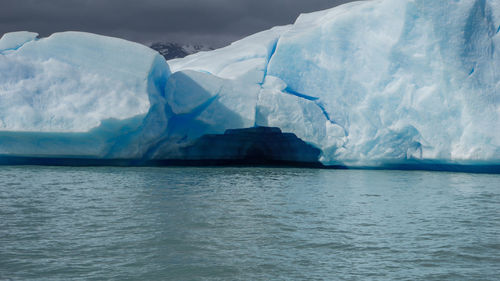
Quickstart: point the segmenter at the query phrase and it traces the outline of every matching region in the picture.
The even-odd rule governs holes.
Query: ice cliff
[[[180,159],[186,147],[208,134],[222,134],[225,130],[258,126],[278,127],[321,149],[321,160],[324,164],[356,166],[373,166],[417,160],[464,164],[500,164],[500,2],[492,0],[431,1],[427,0],[374,0],[347,4],[328,10],[301,15],[293,25],[278,27],[247,37],[224,48],[165,62],[160,55],[144,46],[122,40],[85,33],[65,32],[38,40],[36,33],[20,32],[5,34],[0,40],[0,155],[70,156],[103,158]]]
[[[142,45],[119,39],[79,32],[69,32],[57,33],[47,38],[37,39],[38,34],[27,32],[17,32],[4,35],[0,40],[0,154],[54,156],[81,156],[104,157],[116,144],[124,134],[140,129],[142,120],[151,109],[151,105],[163,95],[166,82],[170,73],[167,63],[158,53]]]

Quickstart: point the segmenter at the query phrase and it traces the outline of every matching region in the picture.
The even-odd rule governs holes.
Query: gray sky
[[[119,37],[148,44],[152,42],[165,41],[174,42],[203,43],[218,47],[243,37],[269,28],[273,26],[293,23],[295,19],[300,13],[309,12],[330,8],[353,0],[0,0],[0,35],[7,32],[23,30],[34,31],[46,36],[54,32],[71,30],[84,31]]]

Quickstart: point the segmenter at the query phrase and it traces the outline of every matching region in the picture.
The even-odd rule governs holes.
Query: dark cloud
[[[59,31],[74,30],[91,32],[124,38],[145,43],[159,41],[198,42],[204,42],[220,46],[245,36],[274,26],[292,23],[300,13],[310,12],[329,8],[351,1],[347,0],[0,0],[0,34],[13,31],[26,30],[38,32],[43,36]]]

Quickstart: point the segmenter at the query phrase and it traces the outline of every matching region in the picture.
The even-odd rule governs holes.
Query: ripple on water
[[[500,223],[498,217],[500,202],[499,175],[485,175],[423,172],[240,168],[98,168],[2,167],[0,177],[0,279],[36,279],[59,280],[77,279],[198,280],[371,280],[495,280],[500,274],[499,243]]]

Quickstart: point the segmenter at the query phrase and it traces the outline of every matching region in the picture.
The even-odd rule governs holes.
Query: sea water
[[[252,168],[128,168],[14,167],[2,166],[0,170],[0,280],[70,280],[74,279],[97,280],[498,280],[500,273],[500,175],[435,172]]]

